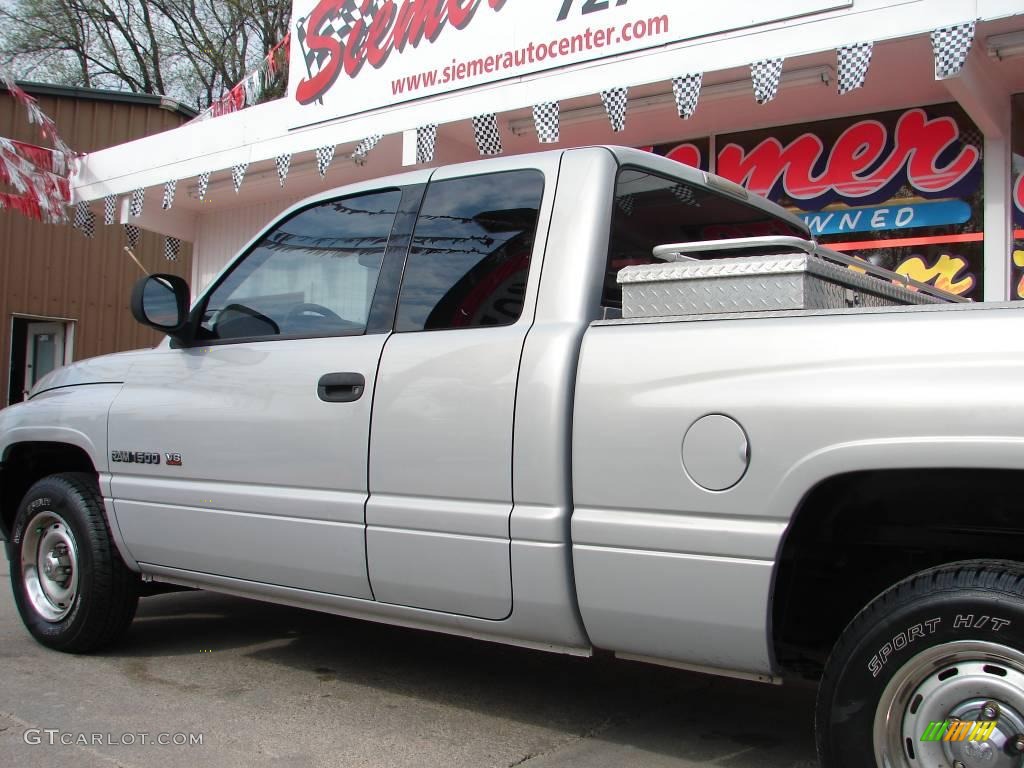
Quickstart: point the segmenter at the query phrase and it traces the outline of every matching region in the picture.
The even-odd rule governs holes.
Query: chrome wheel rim
[[[75,538],[66,521],[59,515],[49,510],[35,516],[26,528],[21,549],[21,570],[24,587],[28,600],[37,614],[46,621],[53,623],[63,620],[72,609],[78,592],[79,582],[78,553]]]
[[[931,648],[915,656],[897,671],[880,698],[874,719],[873,740],[876,763],[884,768],[1024,768],[1024,653],[997,643],[977,641],[959,641]],[[995,722],[994,726],[978,725]]]

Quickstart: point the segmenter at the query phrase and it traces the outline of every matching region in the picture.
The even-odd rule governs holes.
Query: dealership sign
[[[983,271],[981,134],[960,107],[949,103],[853,118],[843,118],[715,136],[715,162],[709,162],[710,141],[703,139],[648,148],[671,159],[715,172],[794,211],[805,222],[814,236],[855,256],[870,257],[903,274],[970,298],[981,299],[979,276]],[[1016,202],[1021,205],[1024,191],[1019,176],[1013,189]]]
[[[357,113],[401,102],[676,42],[852,5],[852,0],[790,0],[782,10],[774,3],[751,3],[747,0],[720,0],[706,7],[666,0],[294,0],[289,92],[297,107],[296,125]]]
[[[719,151],[716,171],[721,175],[742,184],[755,193],[772,198],[785,197],[804,209],[839,200],[849,203],[885,199],[902,185],[908,184],[925,197],[954,195],[963,182],[972,177],[975,184],[981,154],[979,148],[961,142],[960,126],[954,117],[947,115],[929,116],[924,109],[911,109],[899,115],[894,124],[875,119],[859,120],[826,141],[816,131],[808,131],[785,143],[775,136],[768,137],[748,148],[741,143],[726,141]]]
[[[968,221],[972,214],[970,206],[962,200],[952,200],[925,203],[849,208],[802,214],[801,217],[815,236],[918,228],[955,223],[960,224]]]

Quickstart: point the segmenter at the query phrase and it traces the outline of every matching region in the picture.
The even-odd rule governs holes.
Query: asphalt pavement
[[[733,768],[814,768],[812,728],[814,691],[738,681],[611,659],[579,659],[360,621],[203,592],[184,592],[145,598],[124,642],[93,657],[50,652],[31,639],[17,616],[3,559],[0,580],[0,766],[36,767],[299,768],[326,766],[381,768],[510,768],[590,768],[726,766]]]

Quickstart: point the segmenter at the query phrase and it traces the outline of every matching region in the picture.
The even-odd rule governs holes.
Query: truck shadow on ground
[[[549,728],[574,736],[644,753],[750,768],[772,765],[813,766],[813,688],[773,686],[600,657],[583,659],[357,620],[205,592],[183,592],[144,599],[127,639],[106,655],[136,662],[205,652],[227,652],[295,670],[302,684],[328,698],[333,684],[356,685],[446,707],[461,708]]]

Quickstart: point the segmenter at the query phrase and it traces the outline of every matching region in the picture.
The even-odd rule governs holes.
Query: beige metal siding
[[[103,226],[101,203],[92,206],[97,216],[96,238],[89,240],[69,225],[47,225],[13,212],[0,209],[0,407],[8,402],[8,390],[12,316],[22,315],[75,320],[74,359],[154,345],[160,336],[135,322],[128,311],[131,287],[142,273],[123,250],[126,240],[122,225]],[[40,107],[55,120],[64,140],[76,151],[86,152],[180,125],[184,119],[182,115],[152,106],[40,95]],[[163,237],[144,232],[136,253],[149,271],[175,273],[188,279],[191,273],[191,248],[186,242],[176,263],[164,259]],[[0,135],[32,143],[43,144],[35,126],[28,125],[25,110],[4,91],[0,89]],[[160,200],[148,199],[147,204],[158,205]]]

